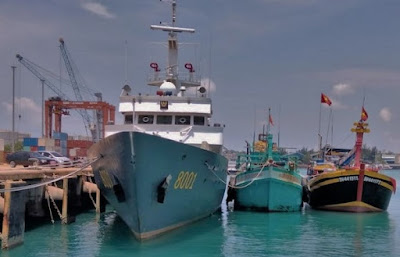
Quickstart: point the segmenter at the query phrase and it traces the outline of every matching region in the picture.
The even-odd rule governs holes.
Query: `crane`
[[[57,87],[53,84],[44,76],[40,70],[44,70],[43,68],[36,64],[26,58],[22,57],[20,54],[17,54],[16,57],[21,64],[23,65],[30,71],[38,78],[49,88],[62,100],[69,100],[67,96]],[[57,131],[61,130],[61,115],[56,122],[56,129]],[[75,110],[83,117],[84,117],[84,111],[80,109]],[[69,112],[64,112],[62,110],[58,110],[58,112],[62,112],[64,113],[62,114],[67,114]],[[51,135],[51,131],[47,131],[46,135]],[[85,123],[85,129],[87,128]]]
[[[21,64],[22,64],[29,70],[38,78],[45,83],[47,87],[51,89],[55,94],[63,99],[67,100],[68,99],[66,95],[58,88],[45,78],[39,71],[39,69],[43,69],[38,65],[27,59],[23,57],[19,54],[17,54],[16,57]]]
[[[83,100],[75,73],[72,63],[72,59],[65,45],[63,38],[59,38],[60,45],[60,49],[68,74],[70,78],[73,90],[77,101],[83,101]],[[100,126],[97,124],[95,125],[92,121],[92,120],[86,109],[80,111],[83,118],[86,127],[88,127],[91,133],[93,142],[97,142],[98,141],[101,134],[98,130]],[[99,116],[100,114],[96,115]]]

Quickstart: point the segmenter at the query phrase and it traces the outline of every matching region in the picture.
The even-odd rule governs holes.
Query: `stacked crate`
[[[68,156],[67,143],[68,139],[68,135],[67,133],[59,132],[53,132],[53,137],[55,140],[55,151],[59,152],[60,153],[64,156]]]
[[[92,141],[88,140],[68,140],[67,144],[67,148],[69,153],[69,157],[75,159],[81,157],[86,157],[87,155],[87,150],[93,143]]]
[[[23,138],[23,150],[26,151],[50,151],[54,151],[55,149],[55,140],[50,138]]]
[[[38,150],[41,151],[55,151],[55,140],[51,138],[39,138],[38,141]]]
[[[29,137],[25,137],[24,139],[23,137],[23,150],[26,151],[30,151],[35,152],[33,151],[38,151],[38,138]]]

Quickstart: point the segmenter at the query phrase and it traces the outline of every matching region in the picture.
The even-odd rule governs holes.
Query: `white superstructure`
[[[168,32],[168,59],[167,64],[164,70],[159,69],[158,63],[153,62],[150,65],[153,71],[148,80],[148,85],[160,87],[155,95],[131,95],[131,88],[125,84],[120,97],[119,111],[124,117],[124,123],[121,125],[109,125],[105,127],[105,135],[106,137],[121,131],[136,131],[159,136],[187,144],[193,145],[220,153],[222,149],[223,141],[223,127],[219,124],[211,124],[210,121],[212,114],[212,103],[204,87],[201,87],[200,80],[195,75],[195,69],[191,63],[187,63],[182,66],[187,70],[184,75],[185,79],[181,78],[178,73],[178,46],[177,33],[181,33],[185,32],[194,33],[195,29],[175,27],[175,12],[176,4],[174,0],[172,3],[172,26],[152,25],[151,29],[164,31]],[[188,91],[192,91],[191,96]]]

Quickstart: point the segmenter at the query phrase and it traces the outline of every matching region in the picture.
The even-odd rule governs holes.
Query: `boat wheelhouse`
[[[119,112],[124,116],[124,123],[121,125],[108,125],[105,129],[105,135],[106,137],[121,131],[136,131],[159,136],[183,143],[199,147],[219,153],[221,152],[223,143],[223,127],[219,123],[211,124],[210,121],[212,114],[212,106],[211,99],[207,97],[206,89],[198,84],[199,90],[195,92],[195,96],[186,95],[186,90],[181,89],[177,94],[173,83],[164,81],[155,95],[130,95],[131,90],[128,85],[124,86],[120,97]]]

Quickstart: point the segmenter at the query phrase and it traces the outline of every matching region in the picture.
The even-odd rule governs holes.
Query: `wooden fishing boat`
[[[355,123],[351,131],[356,133],[356,142],[354,148],[354,159],[351,165],[347,166],[338,166],[334,171],[323,170],[315,173],[309,177],[305,189],[307,195],[309,205],[315,209],[350,212],[378,212],[387,210],[392,195],[396,190],[396,180],[386,175],[380,173],[378,169],[368,167],[363,163],[361,163],[361,155],[363,140],[363,134],[370,132],[365,116],[362,115],[360,121]]]

